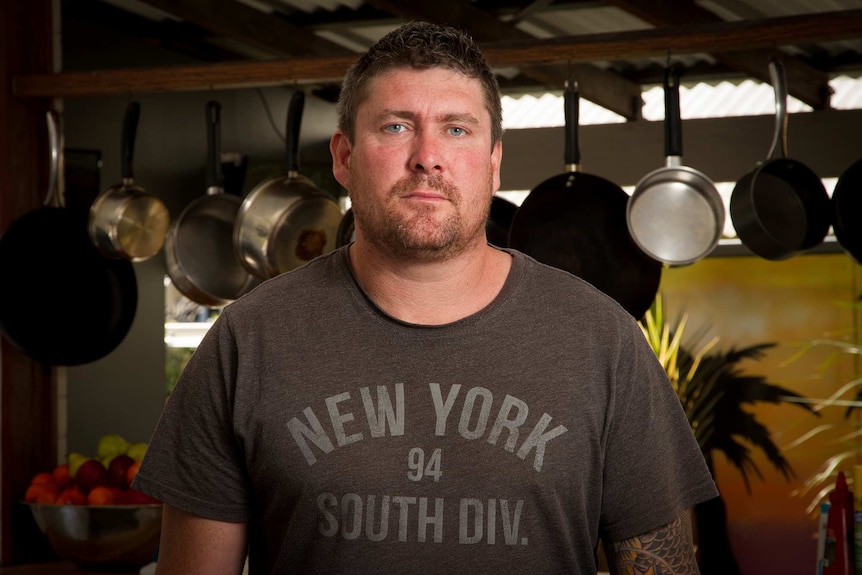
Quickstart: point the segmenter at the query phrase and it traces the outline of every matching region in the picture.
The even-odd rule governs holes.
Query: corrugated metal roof
[[[680,86],[680,108],[682,119],[707,118],[775,114],[774,90],[771,85],[751,80],[745,80],[740,82],[700,83],[688,87]],[[539,95],[503,96],[503,119],[505,129],[516,129],[563,126],[565,122],[563,110],[562,94],[558,92]],[[832,106],[837,109],[862,109],[862,78],[840,76],[829,82],[833,89]],[[582,99],[580,103],[580,125],[623,123],[624,118],[604,108]],[[643,119],[653,121],[661,121],[664,117],[664,95],[661,86],[643,91]],[[788,97],[787,108],[789,113],[811,111],[811,107],[792,97]]]

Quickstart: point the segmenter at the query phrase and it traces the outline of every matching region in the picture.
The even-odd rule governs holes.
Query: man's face
[[[333,171],[339,182],[349,190],[355,218],[356,239],[367,241],[396,255],[427,259],[445,259],[461,253],[469,247],[485,243],[485,226],[492,197],[498,186],[502,144],[491,145],[491,120],[485,106],[480,82],[449,69],[437,68],[422,70],[404,68],[390,71],[372,80],[368,86],[367,97],[358,107],[353,144],[339,131],[332,138]]]

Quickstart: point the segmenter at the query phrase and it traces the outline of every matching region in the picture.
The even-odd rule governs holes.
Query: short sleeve
[[[150,442],[142,465],[135,479],[134,487],[186,512],[216,520],[238,522],[248,520],[248,481],[242,450],[233,429],[233,416],[237,351],[227,316],[223,312],[207,333],[187,364],[167,402]]]
[[[602,512],[600,529],[605,540],[617,541],[645,533],[671,522],[683,510],[697,503],[717,496],[716,487],[675,391],[637,325],[633,323],[633,329],[626,332],[618,361],[617,377],[611,395],[606,433]]]

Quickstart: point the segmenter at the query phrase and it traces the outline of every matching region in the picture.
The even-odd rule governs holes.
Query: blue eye
[[[391,133],[399,133],[403,132],[406,128],[403,124],[392,124],[385,126],[384,130]]]
[[[467,133],[466,132],[463,128],[459,127],[450,127],[452,128],[448,128],[448,132],[452,135],[457,136],[462,136]]]

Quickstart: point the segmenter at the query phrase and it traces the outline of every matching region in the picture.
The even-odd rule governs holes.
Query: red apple
[[[95,487],[107,484],[108,475],[108,471],[101,462],[95,459],[89,459],[82,464],[78,469],[74,479],[75,485],[79,488],[82,493],[87,494]]]
[[[114,487],[125,488],[129,486],[127,480],[127,474],[128,468],[135,462],[129,455],[122,454],[114,457],[111,461],[108,467],[108,471],[107,484]]]

